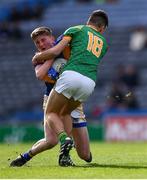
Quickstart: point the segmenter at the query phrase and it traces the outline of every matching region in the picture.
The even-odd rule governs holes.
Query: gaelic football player
[[[90,151],[89,142],[88,132],[87,130],[85,116],[83,112],[82,106],[81,106],[71,113],[73,125],[72,134],[77,152],[79,156],[79,157],[88,162],[90,162],[92,159]],[[10,163],[11,166],[22,166],[34,156],[46,150],[53,148],[58,142],[57,136],[55,132],[50,127],[49,128],[46,120],[44,120],[44,133],[45,137],[34,144],[31,149],[21,155]],[[43,63],[38,63],[35,65],[35,69],[36,77],[41,80],[45,81],[46,88],[44,96],[43,109],[45,109],[46,104],[49,94],[55,83],[55,81],[58,75],[53,68],[51,68],[53,61],[54,60],[50,60]],[[53,47],[54,43],[54,37],[53,37],[51,29],[46,27],[38,27],[40,28],[36,28],[31,34],[31,37],[35,44],[39,52],[41,52]],[[64,161],[60,161],[60,158],[59,161],[59,165],[64,166],[73,166],[74,164],[71,159],[69,155],[68,155],[64,157]],[[69,119],[65,122],[66,124],[66,133],[67,131],[69,135],[71,133],[68,127],[68,123]],[[62,38],[61,36],[56,43],[60,41]],[[65,55],[67,58],[67,53]]]
[[[54,58],[60,54],[68,44],[70,44],[71,50],[71,55],[68,62],[63,69],[62,73],[56,83],[55,87],[52,91],[48,99],[46,108],[45,113],[47,118],[46,120],[48,123],[54,130],[58,135],[59,138],[63,140],[62,146],[60,147],[60,151],[63,155],[68,155],[72,147],[72,140],[67,134],[63,123],[61,119],[61,111],[63,115],[69,114],[80,105],[87,100],[87,98],[91,95],[94,90],[97,77],[97,69],[100,62],[102,58],[106,53],[107,49],[107,44],[105,39],[102,35],[108,25],[108,16],[104,11],[100,10],[95,10],[90,16],[88,20],[86,25],[82,25],[69,28],[64,32],[64,36],[62,40],[58,44],[52,48],[43,52],[41,52],[35,55],[32,60],[38,62]]]

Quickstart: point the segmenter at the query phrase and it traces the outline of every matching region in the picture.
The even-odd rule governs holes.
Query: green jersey
[[[80,73],[90,78],[95,81],[96,81],[98,65],[100,62],[100,61],[105,54],[107,50],[107,44],[105,38],[98,32],[94,29],[88,26],[84,25],[80,25],[78,26],[72,27],[68,29],[64,32],[64,36],[68,36],[72,37],[70,47],[71,45],[71,53],[70,58],[67,63],[63,69],[63,71],[68,70],[72,70]]]

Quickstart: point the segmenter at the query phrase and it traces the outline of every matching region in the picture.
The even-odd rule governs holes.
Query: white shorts
[[[55,87],[55,91],[59,93],[59,94],[61,93],[66,97],[69,99],[72,98],[76,101],[85,102],[87,99],[92,93],[94,91],[95,83],[93,80],[77,72],[73,71],[64,71],[60,76],[56,83]]]

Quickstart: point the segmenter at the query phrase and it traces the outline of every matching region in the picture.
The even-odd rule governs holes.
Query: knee
[[[88,152],[84,151],[80,153],[78,153],[78,154],[80,158],[87,162],[91,162],[92,160],[92,156],[91,152]]]
[[[89,163],[92,162],[92,153],[90,152],[88,159],[85,159],[85,161]]]
[[[78,154],[81,159],[85,160],[89,158],[89,154],[85,153],[87,152],[83,152]]]

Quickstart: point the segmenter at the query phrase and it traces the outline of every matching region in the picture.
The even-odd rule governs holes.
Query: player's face
[[[37,46],[38,51],[41,51],[39,52],[44,51],[52,47],[53,47],[55,39],[53,36],[43,35],[41,35],[37,37],[34,41],[36,48]]]

